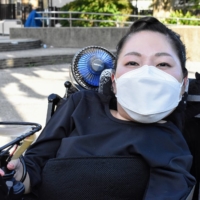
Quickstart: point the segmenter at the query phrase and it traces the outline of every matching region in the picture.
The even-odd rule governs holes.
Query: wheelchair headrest
[[[190,114],[191,112],[193,113],[197,113],[195,114],[197,118],[200,118],[200,75],[197,71],[195,74],[195,79],[190,79],[189,81],[189,85],[187,101],[189,103],[194,105],[189,107],[191,107],[191,109]]]

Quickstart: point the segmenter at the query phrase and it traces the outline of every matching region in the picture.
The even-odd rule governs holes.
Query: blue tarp
[[[24,25],[24,27],[41,27],[42,25],[42,24],[41,20],[35,19],[37,17],[43,17],[41,15],[36,12],[36,10],[35,10],[31,11],[31,12],[28,17]]]

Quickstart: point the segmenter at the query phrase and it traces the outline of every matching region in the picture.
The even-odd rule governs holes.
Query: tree
[[[153,15],[156,17],[169,17],[170,13],[173,11],[175,3],[175,0],[153,0],[153,5],[152,3],[153,11]]]
[[[151,5],[153,8],[153,15],[156,17],[169,17],[172,12],[173,11],[177,9],[175,6],[175,0],[153,0],[153,4]],[[184,13],[188,13],[186,12],[190,10],[190,11],[200,9],[200,0],[179,0],[178,2],[179,6],[178,9],[184,11]]]
[[[199,10],[200,8],[200,0],[188,0],[188,3],[193,6],[190,7],[194,10]]]
[[[168,24],[172,24],[187,25],[194,25],[192,26],[196,25],[198,26],[200,25],[200,21],[199,20],[195,20],[196,19],[200,19],[194,15],[189,11],[188,10],[185,14],[182,10],[175,10],[177,11],[173,11],[170,15],[171,18],[165,19],[164,23],[165,21]],[[176,19],[179,18],[178,20]],[[193,20],[191,20],[192,18]]]
[[[76,0],[74,1],[69,3],[64,6],[61,10],[64,11],[71,11],[88,12],[103,13],[112,14],[116,14],[113,16],[105,15],[85,14],[84,13],[80,14],[73,14],[73,18],[79,18],[84,19],[89,21],[73,21],[73,26],[83,26],[87,27],[100,26],[116,26],[116,23],[112,22],[96,22],[93,20],[111,20],[118,21],[121,26],[122,26],[124,21],[125,21],[129,18],[125,16],[120,16],[120,14],[130,14],[134,11],[132,5],[129,0],[117,0],[119,1],[113,0]],[[69,22],[67,21],[62,20],[61,22],[62,26],[69,26]],[[63,14],[62,17],[68,18],[70,14]]]

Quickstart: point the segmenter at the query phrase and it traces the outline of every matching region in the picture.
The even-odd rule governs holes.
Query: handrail
[[[67,14],[67,13],[71,14],[69,13],[74,14],[93,14],[98,15],[113,16],[127,16],[131,17],[131,16],[133,17],[146,16],[148,15],[136,15],[124,14],[118,13],[114,14],[104,13],[88,12],[72,11],[38,11],[40,12],[36,12],[42,14],[42,13],[51,14]]]
[[[101,13],[89,12],[69,11],[41,11],[37,13],[43,14],[42,15],[42,17],[37,17],[34,19],[39,20],[50,20],[48,21],[55,20],[69,20],[70,26],[71,28],[72,24],[72,21],[85,21],[102,22],[111,22],[116,23],[116,25],[117,27],[119,23],[123,23],[124,25],[128,24],[132,24],[132,21],[125,21],[121,22],[120,19],[116,20],[102,20],[92,19],[74,18],[71,16],[74,14],[85,14],[92,15],[117,16],[122,17],[120,16],[129,17],[139,18],[148,16],[150,15],[138,15],[120,14]],[[182,20],[200,21],[200,19],[175,17],[159,17],[159,19],[164,20],[168,19],[172,19],[176,20],[176,25],[179,25],[179,21]],[[69,14],[69,17],[65,18],[57,17],[51,17],[51,14]],[[49,23],[49,26],[51,26],[51,23]],[[170,25],[175,25],[173,24],[167,24]],[[44,27],[44,22],[43,25]],[[45,16],[46,15],[48,16]]]
[[[0,22],[2,22],[2,34],[4,37],[4,26],[6,25],[4,25],[6,21],[17,21],[15,22],[19,21],[21,24],[21,28],[23,23],[22,24],[22,20],[18,19],[5,19],[1,21]]]
[[[148,15],[136,15],[120,14],[121,13],[117,14],[101,13],[90,12],[86,12],[72,11],[40,11],[36,13],[42,14],[42,17],[37,17],[34,19],[39,20],[69,20],[70,24],[70,28],[72,25],[71,21],[85,21],[102,22],[110,22],[119,23],[119,21],[117,20],[104,20],[88,19],[76,18],[72,18],[72,14],[83,14],[96,15],[113,16],[120,16],[137,17],[144,17]],[[69,18],[51,17],[44,17],[45,14],[49,15],[50,14],[69,14]],[[132,22],[123,21],[124,24],[131,24]],[[44,22],[43,25],[44,27]],[[50,26],[50,23],[49,24]]]
[[[113,20],[103,20],[89,19],[75,18],[63,18],[49,17],[37,17],[34,19],[39,20],[64,20],[79,21],[85,21],[100,22],[108,22],[119,23],[119,21]],[[132,24],[132,22],[127,22],[125,21],[122,23],[127,24]]]

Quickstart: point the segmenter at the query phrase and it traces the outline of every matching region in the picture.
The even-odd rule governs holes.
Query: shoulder
[[[178,127],[172,122],[171,121],[167,121],[163,123],[155,123],[155,125],[158,129],[163,130],[163,132],[168,134],[171,135],[180,135],[182,138],[182,133]]]
[[[143,137],[143,146],[145,146],[149,148],[150,149],[155,147],[161,150],[160,151],[160,153],[163,149],[163,152],[171,152],[172,149],[177,149],[172,152],[179,152],[181,148],[183,151],[188,151],[189,149],[186,141],[181,132],[172,122],[169,121],[165,123],[140,124],[138,127],[138,130],[142,132],[141,133]]]
[[[110,96],[106,96],[97,92],[93,91],[85,90],[81,91],[80,91],[73,94],[69,97],[74,103],[76,105],[80,103],[92,102],[95,103],[107,103],[109,102],[111,97]]]
[[[187,152],[189,149],[188,144],[179,128],[173,123],[169,121],[167,122],[162,124],[158,124],[157,122],[156,126],[159,131],[160,129],[160,133],[162,133],[162,136],[164,140],[165,141],[169,144],[170,142],[176,144],[177,146],[178,147],[186,150]]]
[[[110,96],[106,96],[94,91],[84,90],[83,91],[79,91],[74,93],[70,95],[67,99],[63,100],[62,104],[58,107],[56,113],[58,111],[62,113],[69,113],[70,115],[75,112],[73,111],[78,111],[82,112],[84,109],[88,111],[90,109],[95,110],[98,108],[102,108],[102,109],[109,104],[111,98]]]
[[[172,123],[171,122],[167,122],[162,124],[156,123],[144,125],[140,125],[139,128],[138,128],[141,134],[137,137],[140,138],[140,143],[138,143],[138,148],[141,153],[145,159],[149,164],[152,167],[164,166],[167,167],[172,158],[178,157],[182,157],[183,158],[187,157],[191,158],[191,154],[188,146],[187,143],[179,129]]]

